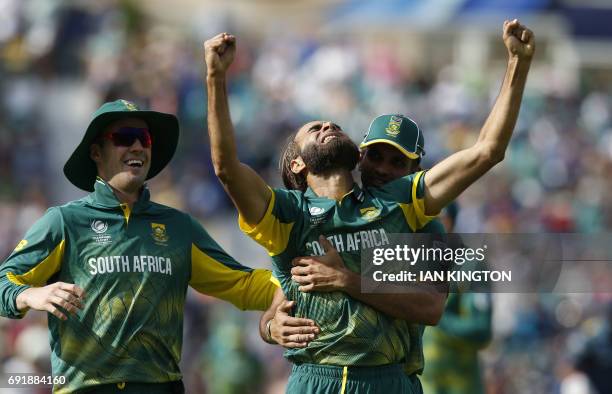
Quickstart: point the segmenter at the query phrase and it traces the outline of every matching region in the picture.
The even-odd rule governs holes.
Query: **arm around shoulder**
[[[270,281],[271,271],[262,269],[253,269],[241,264],[228,254],[208,233],[195,218],[189,216],[192,238],[190,258],[191,266],[191,276],[188,284],[200,292],[229,302],[242,310],[266,310],[271,303],[276,286]]]

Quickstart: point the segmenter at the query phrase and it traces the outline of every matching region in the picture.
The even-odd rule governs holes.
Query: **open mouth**
[[[322,137],[320,141],[323,144],[325,144],[330,141],[339,137],[339,133],[335,132],[329,132],[323,136]]]
[[[331,140],[337,138],[337,136],[335,135],[329,135],[324,137],[322,142],[325,143],[326,143]]]
[[[134,168],[139,168],[143,166],[143,162],[142,160],[134,159],[130,159],[125,161],[124,160],[124,164]]]

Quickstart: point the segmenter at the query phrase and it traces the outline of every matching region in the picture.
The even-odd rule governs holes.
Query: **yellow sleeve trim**
[[[29,271],[20,275],[16,275],[11,272],[7,273],[7,277],[9,281],[19,286],[28,285],[34,287],[40,287],[44,285],[52,275],[59,271],[63,258],[65,246],[65,242],[63,239],[50,254],[41,262]]]
[[[280,288],[282,287],[278,279],[273,275],[271,275],[270,280],[276,287]]]
[[[417,196],[417,189],[422,177],[425,173],[425,171],[419,171],[416,175],[412,184],[412,192],[411,190],[412,202],[416,215],[417,225],[418,227],[414,229],[415,231],[425,226],[428,222],[437,217],[437,215],[426,215],[425,213],[424,198],[418,199]]]
[[[276,201],[275,191],[271,189],[271,198],[268,207],[264,216],[260,222],[254,226],[252,226],[244,221],[243,217],[240,214],[238,220],[240,229],[246,234],[266,249],[270,256],[275,256],[283,252],[286,248],[288,244],[290,234],[294,223],[281,223],[280,220],[273,215],[272,211]]]
[[[196,246],[192,245],[191,255],[192,261],[192,273],[189,285],[199,292],[230,302],[241,310],[267,310],[271,304],[275,292],[277,288],[270,280],[272,271],[257,269],[249,272],[233,269],[212,258],[203,252]]]
[[[412,204],[398,203],[404,214],[405,219],[412,231],[415,232],[420,229],[437,216],[437,215],[429,216],[425,214],[424,198],[418,199],[416,194],[419,182],[425,171],[420,171],[415,175],[411,188]]]

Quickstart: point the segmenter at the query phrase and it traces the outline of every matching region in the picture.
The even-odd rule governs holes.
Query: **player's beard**
[[[337,170],[345,170],[352,171],[355,167],[359,160],[359,148],[348,138],[335,138],[324,144],[312,143],[306,146],[301,152],[301,156],[309,172],[315,175],[325,174]]]

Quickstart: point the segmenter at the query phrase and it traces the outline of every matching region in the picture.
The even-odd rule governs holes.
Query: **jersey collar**
[[[360,203],[364,201],[365,196],[363,191],[357,183],[354,183],[353,189],[342,197],[341,201],[343,201],[347,196],[351,195],[354,199]],[[309,186],[303,195],[308,199],[321,199],[330,200],[326,197],[321,197],[316,194]]]
[[[97,176],[94,186],[94,191],[90,195],[92,202],[100,206],[112,208],[119,207],[121,204],[115,195],[110,185],[101,178]],[[138,201],[134,205],[133,211],[136,207],[149,203],[150,197],[150,193],[146,184],[144,184]]]

